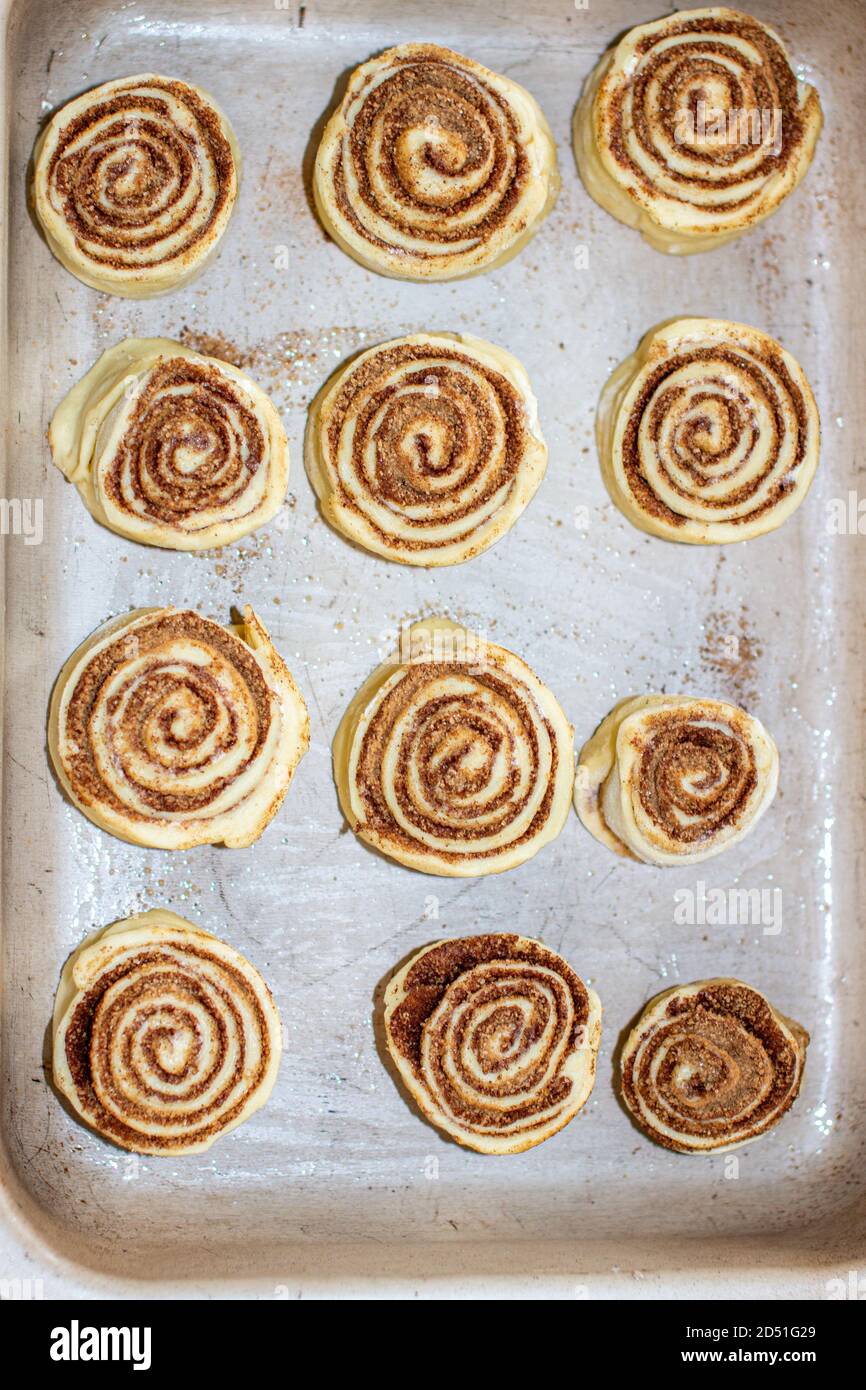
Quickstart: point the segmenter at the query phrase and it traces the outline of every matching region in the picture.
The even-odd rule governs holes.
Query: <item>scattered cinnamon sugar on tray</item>
[[[184,323],[174,335],[185,346],[206,356],[218,358],[250,374],[281,406],[306,407],[320,387],[345,358],[390,336],[396,336],[369,326],[335,326],[330,328],[286,330],[260,342],[241,346],[222,334],[197,330]]]
[[[179,341],[189,348],[204,355],[220,359],[240,369],[246,369],[254,364],[258,351],[255,347],[244,349],[230,341],[224,334],[216,333],[198,332],[184,325],[178,336]]]
[[[763,644],[753,631],[748,609],[744,603],[738,613],[718,608],[708,613],[704,621],[704,634],[699,653],[702,666],[713,675],[713,691],[747,708],[758,700],[758,670],[763,651]]]

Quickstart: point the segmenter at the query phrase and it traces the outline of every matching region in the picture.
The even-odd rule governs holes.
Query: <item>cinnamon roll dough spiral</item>
[[[276,1079],[282,1049],[281,1024],[272,995],[258,971],[239,952],[173,912],[157,909],[130,917],[89,936],[66,963],[57,996],[53,1029],[53,1071],[55,1084],[87,1126],[122,1148],[143,1154],[172,1155],[201,1152],[251,1116],[268,1099]]]
[[[800,182],[811,163],[823,119],[817,91],[797,78],[778,33],[738,10],[716,7],[679,12],[633,29],[604,55],[586,82],[574,119],[574,143],[579,173],[590,196],[618,220],[639,230],[653,248],[680,255],[711,249],[737,237],[773,213]]]
[[[285,500],[289,467],[288,444],[283,426],[271,401],[249,377],[228,363],[201,355],[169,339],[128,339],[105,352],[57,408],[48,431],[54,462],[76,487],[97,521],[131,540],[176,550],[195,550],[226,545],[268,522]]]
[[[595,838],[618,854],[660,866],[691,864],[705,860],[736,844],[752,830],[772,801],[777,788],[779,761],[775,744],[760,722],[735,705],[711,699],[653,694],[625,699],[604,719],[580,753],[575,784],[575,806],[582,822]]]
[[[193,85],[155,74],[139,74],[103,84],[72,100],[51,118],[34,150],[33,200],[36,214],[51,251],[74,276],[95,289],[131,298],[145,298],[177,288],[198,273],[215,250],[227,226],[237,197],[240,157],[232,127],[211,96]]]
[[[649,1002],[624,1047],[621,1060],[623,1098],[636,1120],[649,1136],[667,1148],[685,1153],[719,1153],[759,1138],[780,1120],[799,1094],[809,1035],[800,1024],[778,1012],[758,990],[736,979],[718,978],[670,988]]]
[[[518,1153],[539,1144],[570,1122],[586,1101],[593,1087],[601,1028],[601,1006],[597,994],[583,983],[563,958],[533,939],[511,934],[490,934],[439,942],[418,953],[389,983],[385,997],[385,1024],[388,1049],[410,1094],[430,1121],[465,1147],[484,1153]]]
[[[571,728],[555,698],[526,664],[513,654],[442,618],[414,624],[409,633],[409,650],[383,664],[364,685],[345,714],[334,743],[334,770],[343,812],[356,835],[379,851],[410,868],[435,875],[461,877],[501,872],[523,863],[559,834],[568,816],[573,778],[573,737]]]
[[[536,492],[546,468],[547,450],[538,421],[537,404],[524,368],[509,352],[469,335],[419,334],[380,344],[345,364],[319,394],[311,410],[306,437],[306,465],[327,520],[356,543],[380,555],[409,565],[435,566],[459,563],[488,548],[509,529]]]
[[[162,849],[184,849],[213,842],[234,848],[252,845],[279,809],[296,768],[309,743],[309,721],[304,701],[259,616],[247,605],[242,625],[226,628],[191,611],[170,608],[139,609],[98,629],[68,660],[55,685],[49,719],[49,749],[59,780],[74,804],[100,828],[132,843]]]
[[[445,280],[475,274],[505,263],[528,241],[552,208],[560,186],[553,138],[539,105],[523,87],[463,56],[437,45],[408,43],[388,50],[355,69],[341,103],[328,122],[317,154],[314,176],[315,202],[324,226],[341,248],[367,268],[392,277],[416,280]]]
[[[819,461],[820,423],[812,391],[800,365],[775,339],[748,325],[713,319],[683,318],[659,326],[646,334],[637,351],[615,370],[602,393],[597,419],[597,437],[603,477],[612,499],[633,524],[652,535],[692,544],[718,544],[754,538],[778,528],[801,505],[811,484]]]

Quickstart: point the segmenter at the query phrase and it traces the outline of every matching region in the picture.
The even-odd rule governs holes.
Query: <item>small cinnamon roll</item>
[[[634,354],[615,370],[602,393],[597,419],[597,436],[603,478],[613,501],[635,526],[660,538],[694,544],[719,544],[755,538],[780,527],[804,501],[819,462],[820,424],[813,394],[801,366],[774,338],[746,325],[719,320],[688,318],[669,322],[649,331]]]
[[[387,1047],[408,1090],[430,1121],[464,1146],[483,1153],[518,1153],[541,1143],[573,1120],[593,1088],[601,1027],[601,1006],[597,995],[583,983],[564,959],[537,941],[513,934],[489,934],[439,942],[422,950],[390,981],[384,998]]]
[[[390,49],[355,69],[340,105],[328,122],[316,158],[314,180],[316,206],[324,226],[341,248],[367,268],[392,277],[422,281],[453,279],[488,270],[507,261],[527,242],[553,207],[559,187],[554,139],[538,104],[524,88],[469,59],[438,45],[409,43]]]
[[[491,546],[511,527],[536,492],[546,469],[547,449],[540,430],[536,401],[523,366],[506,350],[467,335],[421,334],[386,342],[353,358],[322,390],[311,408],[306,437],[306,463],[326,519],[352,540],[375,553],[408,565],[435,566],[461,563]]]
[[[602,722],[579,754],[574,797],[579,818],[594,837],[618,854],[660,866],[693,864],[714,856],[736,844],[751,831],[772,802],[777,788],[779,761],[776,746],[760,722],[735,705],[716,700],[655,694],[624,699]]]
[[[638,229],[656,250],[680,254],[711,249],[735,238],[772,214],[798,185],[811,163],[823,119],[817,91],[796,77],[780,37],[772,28],[737,10],[715,7],[676,12],[631,30],[604,55],[586,81],[574,119],[574,144],[579,172],[590,197],[621,222]]]
[[[266,1103],[277,1077],[282,1047],[281,1025],[273,996],[259,973],[239,952],[171,911],[154,909],[118,922],[89,936],[66,963],[56,999],[53,1029],[53,1071],[55,1084],[83,1121],[103,1137],[125,1149],[142,1154],[173,1156],[204,1151]]]
[[[775,1125],[792,1105],[800,1089],[809,1035],[800,1024],[778,1012],[758,990],[734,978],[717,978],[669,988],[649,1002],[621,1052],[622,1093],[630,1112],[649,1136],[666,1147],[684,1153],[719,1153],[759,1138]]]
[[[193,550],[224,546],[272,520],[285,499],[289,468],[288,442],[277,411],[265,393],[245,374],[226,362],[203,356],[169,339],[128,339],[106,352],[63,400],[50,423],[49,439],[55,464],[76,487],[96,520],[128,539],[175,550]]]
[[[554,696],[524,662],[511,653],[446,620],[430,619],[410,627],[408,649],[379,667],[348,708],[334,742],[334,772],[344,813],[355,834],[374,848],[410,868],[435,875],[461,877],[497,873],[524,863],[559,834],[568,816],[573,782],[573,732]]]
[[[132,843],[162,849],[187,849],[197,845],[222,843],[233,848],[248,846],[258,838],[282,804],[297,765],[309,744],[309,720],[303,699],[261,620],[248,605],[241,626],[226,628],[191,611],[174,609],[141,609],[103,626],[76,650],[56,681],[49,718],[49,751],[62,786],[77,808],[103,829]]]
[[[34,150],[33,200],[36,214],[51,251],[73,275],[96,290],[133,298],[145,298],[177,288],[198,274],[215,250],[226,229],[237,197],[240,157],[232,127],[211,96],[191,84],[156,74],[139,74],[103,84],[72,100],[50,119]]]

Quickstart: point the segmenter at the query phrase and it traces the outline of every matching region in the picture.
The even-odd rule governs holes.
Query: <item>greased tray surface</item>
[[[864,11],[856,1],[751,3],[755,15],[779,26],[823,101],[827,126],[806,184],[770,222],[729,248],[685,259],[662,257],[591,204],[574,171],[569,120],[584,76],[615,34],[654,15],[653,5],[625,0],[429,4],[139,0],[129,4],[13,2],[7,44],[9,156],[7,497],[43,499],[43,543],[7,537],[3,907],[2,1130],[10,1214],[21,1218],[3,1258],[64,1285],[127,1288],[129,1278],[227,1290],[262,1281],[446,1273],[498,1274],[500,1293],[552,1287],[638,1296],[671,1291],[687,1267],[693,1289],[825,1295],[827,1278],[864,1262],[862,537],[830,533],[830,503],[862,485],[864,405],[862,95],[856,67]],[[433,612],[461,620],[523,656],[555,692],[575,726],[578,747],[617,698],[650,689],[720,695],[752,708],[779,741],[781,794],[754,834],[730,853],[691,870],[664,872],[614,859],[571,818],[560,838],[526,866],[496,878],[451,881],[416,875],[369,852],[345,829],[331,777],[330,741],[346,705],[405,619]],[[242,601],[257,606],[309,703],[313,741],[281,813],[254,848],[169,854],[129,847],[100,832],[63,800],[46,761],[45,720],[51,685],[68,653],[104,619],[139,605],[188,604],[221,621]],[[500,271],[451,285],[408,285],[369,275],[327,240],[309,207],[309,168],[338,78],[379,48],[412,38],[444,42],[525,84],[541,102],[558,142],[563,188],[556,210],[527,250]],[[322,381],[349,352],[390,336],[429,329],[468,331],[502,344],[523,359],[537,392],[551,463],[538,496],[507,538],[469,564],[436,572],[404,569],[353,549],[321,521],[301,462],[305,408]],[[152,905],[166,905],[222,935],[254,960],[273,987],[286,1026],[283,1066],[269,1106],[208,1153],[174,1161],[125,1156],[71,1121],[48,1086],[42,1062],[56,981],[65,956],[92,927]],[[823,460],[810,498],[783,529],[756,542],[718,549],[669,545],[634,531],[606,498],[591,430],[600,386],[650,325],[683,312],[741,319],[778,336],[807,369],[823,416]],[[244,365],[281,408],[293,450],[289,501],[273,525],[222,552],[188,556],[139,547],[99,528],[50,462],[44,433],[55,404],[103,348],[130,334],[176,336]],[[498,1161],[449,1145],[412,1110],[384,1064],[378,1014],[383,983],[400,960],[432,938],[505,928],[543,938],[599,990],[606,1013],[597,1089],[577,1121],[540,1149]],[[74,93],[115,76],[152,69],[203,84],[231,116],[245,158],[241,198],[218,259],[191,288],[142,304],[103,296],[79,284],[53,260],[27,214],[25,170],[41,120]],[[631,1125],[611,1084],[618,1037],[646,999],[669,983],[723,973],[746,978],[813,1033],[801,1100],[775,1132],[736,1156],[691,1160],[656,1148]],[[683,891],[701,887],[765,890],[763,922],[681,923]]]

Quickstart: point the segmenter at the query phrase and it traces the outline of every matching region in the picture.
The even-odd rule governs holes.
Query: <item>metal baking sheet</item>
[[[863,924],[862,536],[831,534],[830,503],[863,489],[864,221],[860,3],[751,0],[754,14],[780,27],[823,102],[827,126],[807,182],[772,221],[730,247],[683,260],[662,257],[591,203],[574,171],[569,120],[584,77],[610,39],[655,10],[639,0],[464,0],[464,4],[149,0],[8,0],[5,72],[9,170],[5,497],[42,502],[42,543],[5,537],[5,730],[2,907],[2,1159],[5,1181],[4,1275],[44,1280],[44,1292],[427,1292],[649,1297],[678,1292],[825,1297],[864,1264]],[[774,733],[782,754],[781,792],[772,811],[743,845],[693,871],[662,872],[614,859],[571,818],[560,838],[525,867],[496,878],[452,882],[416,875],[367,851],[344,827],[331,777],[329,744],[343,710],[404,619],[436,612],[464,621],[525,657],[560,698],[582,741],[617,698],[649,689],[708,693],[746,703]],[[168,854],[126,846],[99,831],[64,801],[46,762],[45,719],[51,685],[66,655],[101,621],[141,604],[187,604],[223,621],[240,600],[256,604],[310,704],[313,741],[281,813],[254,848]],[[365,272],[325,238],[310,207],[309,169],[339,77],[376,50],[410,38],[441,41],[520,81],[538,97],[557,137],[563,185],[557,208],[530,247],[501,271],[452,285],[399,284]],[[516,352],[534,381],[551,456],[537,499],[502,543],[465,566],[424,573],[356,552],[321,521],[300,458],[306,406],[326,375],[351,351],[389,336],[433,328],[475,332]],[[61,962],[92,927],[157,903],[186,914],[247,952],[273,986],[286,1025],[283,1067],[269,1106],[207,1154],[176,1161],[128,1157],[72,1122],[48,1086],[42,1056]],[[741,547],[682,548],[638,534],[609,503],[599,475],[591,426],[600,386],[649,325],[683,312],[743,319],[781,338],[810,374],[824,421],[823,460],[810,498],[783,530]],[[243,364],[283,410],[293,455],[289,502],[273,525],[222,552],[188,556],[139,547],[97,527],[50,461],[44,431],[56,403],[102,349],[130,334],[177,336]],[[578,1120],[542,1148],[498,1161],[449,1145],[411,1110],[384,1063],[377,1012],[383,984],[398,961],[431,939],[505,927],[543,938],[600,991],[606,1016],[597,1087]],[[79,284],[53,260],[27,214],[25,170],[41,120],[76,92],[112,77],[150,68],[205,84],[231,116],[244,154],[243,192],[219,258],[193,286],[149,303],[108,298]],[[802,1097],[781,1126],[737,1159],[690,1160],[655,1147],[632,1127],[611,1084],[618,1036],[646,999],[668,983],[722,973],[747,978],[813,1033]],[[681,923],[680,892],[700,885],[767,891],[762,922]]]

